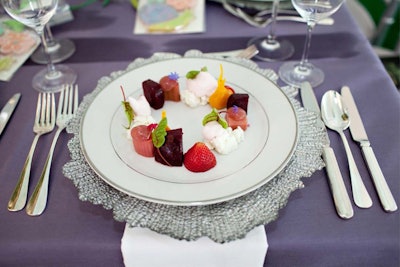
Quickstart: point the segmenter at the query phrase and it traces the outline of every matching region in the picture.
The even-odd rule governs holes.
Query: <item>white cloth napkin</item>
[[[234,267],[253,266],[251,267],[263,266],[268,247],[267,237],[265,231],[264,226],[258,226],[247,234],[245,238],[221,244],[215,242],[206,237],[202,237],[195,241],[185,241],[177,240],[165,235],[159,234],[148,229],[136,227],[132,228],[126,225],[124,233],[121,242],[121,248],[125,266],[128,267],[171,267],[185,267],[189,266],[194,267]]]

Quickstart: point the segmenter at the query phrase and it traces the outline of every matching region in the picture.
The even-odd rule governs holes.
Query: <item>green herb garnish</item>
[[[203,126],[209,122],[213,121],[217,121],[224,129],[228,128],[228,124],[226,120],[220,116],[219,112],[214,108],[213,108],[211,112],[204,117],[202,122]]]
[[[122,105],[124,109],[125,114],[128,121],[128,126],[124,126],[124,128],[129,129],[130,129],[131,124],[134,118],[134,114],[133,110],[128,101],[126,101],[126,97],[122,86],[120,86],[123,96],[123,101],[121,101]]]
[[[161,119],[161,120],[157,126],[154,130],[151,135],[153,144],[156,148],[160,148],[164,143],[165,141],[165,137],[167,133],[166,131],[167,125],[167,118],[165,117]]]
[[[207,67],[202,67],[200,71],[196,70],[189,71],[186,75],[186,78],[191,79],[195,79],[198,74],[202,71],[205,72],[207,71]]]

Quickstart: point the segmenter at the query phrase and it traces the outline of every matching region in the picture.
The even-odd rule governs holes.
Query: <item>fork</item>
[[[52,158],[56,143],[60,134],[66,127],[69,122],[73,117],[77,110],[78,106],[78,89],[77,85],[67,85],[64,90],[60,93],[59,102],[57,111],[57,115],[56,124],[58,128],[54,136],[46,161],[43,171],[31,197],[28,202],[26,209],[27,214],[33,216],[37,216],[42,214],[47,204],[48,187]]]
[[[241,58],[250,59],[254,56],[259,52],[255,45],[254,44],[249,46],[244,49],[234,50],[229,51],[213,52],[209,52],[203,54],[209,55],[225,57],[237,57]]]
[[[18,211],[23,209],[25,205],[27,198],[28,186],[29,182],[32,159],[35,149],[37,143],[40,136],[46,134],[50,132],[54,129],[55,123],[55,99],[53,93],[40,93],[38,96],[36,112],[34,125],[33,127],[33,131],[35,134],[32,144],[26,159],[21,173],[19,179],[13,192],[9,200],[8,205],[8,211]]]

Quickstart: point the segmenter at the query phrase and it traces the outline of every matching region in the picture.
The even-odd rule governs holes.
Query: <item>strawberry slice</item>
[[[211,151],[205,144],[201,142],[197,142],[185,153],[184,158],[184,165],[189,171],[196,172],[204,172],[209,170],[215,166],[216,166],[216,160],[215,156]]]

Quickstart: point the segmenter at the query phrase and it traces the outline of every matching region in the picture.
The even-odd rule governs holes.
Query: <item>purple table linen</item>
[[[78,200],[78,193],[72,182],[63,176],[62,167],[70,159],[66,145],[71,136],[64,132],[60,137],[55,150],[51,172],[49,199],[45,213],[38,217],[30,217],[23,211],[10,213],[6,207],[19,175],[34,136],[32,130],[37,94],[31,87],[31,80],[34,74],[44,67],[28,61],[15,75],[10,82],[0,82],[0,107],[15,93],[21,92],[22,96],[17,110],[0,138],[0,266],[123,266],[120,243],[125,224],[114,220],[110,211],[88,202]],[[358,145],[350,140],[350,145],[361,175],[374,204],[370,209],[360,209],[353,205],[356,214],[349,220],[342,220],[337,216],[332,199],[325,170],[318,171],[308,179],[304,179],[305,188],[294,192],[277,220],[265,226],[268,237],[269,247],[264,266],[400,266],[400,212],[388,213],[383,211]],[[76,43],[77,52],[64,63],[77,70],[81,98],[95,88],[98,80],[113,71],[123,69],[137,57],[149,57],[155,52],[173,52],[182,53],[190,49],[198,49],[207,52],[243,48],[251,37],[266,34],[267,30],[252,27],[230,15],[218,3],[206,2],[206,33],[175,35],[132,35],[135,13],[129,3],[113,2],[105,8],[98,2],[74,12],[75,21],[52,28],[56,38],[70,38]],[[345,84],[351,88],[373,148],[397,203],[400,204],[400,153],[400,100],[399,93],[379,60],[351,17],[346,7],[342,7],[334,16],[335,22],[334,26],[316,26],[313,36],[310,54],[310,60],[326,72],[325,82],[314,90],[319,101],[325,91],[331,89],[338,90]],[[278,22],[276,32],[294,43],[296,52],[292,59],[299,59],[302,51],[306,29],[305,24],[290,22]],[[30,195],[41,173],[53,134],[40,137],[33,161],[29,191]],[[330,131],[331,144],[335,151],[349,195],[351,191],[344,148],[338,135]],[[271,68],[277,71],[282,62],[269,63],[257,61],[260,67]],[[346,137],[351,138],[347,130]]]

